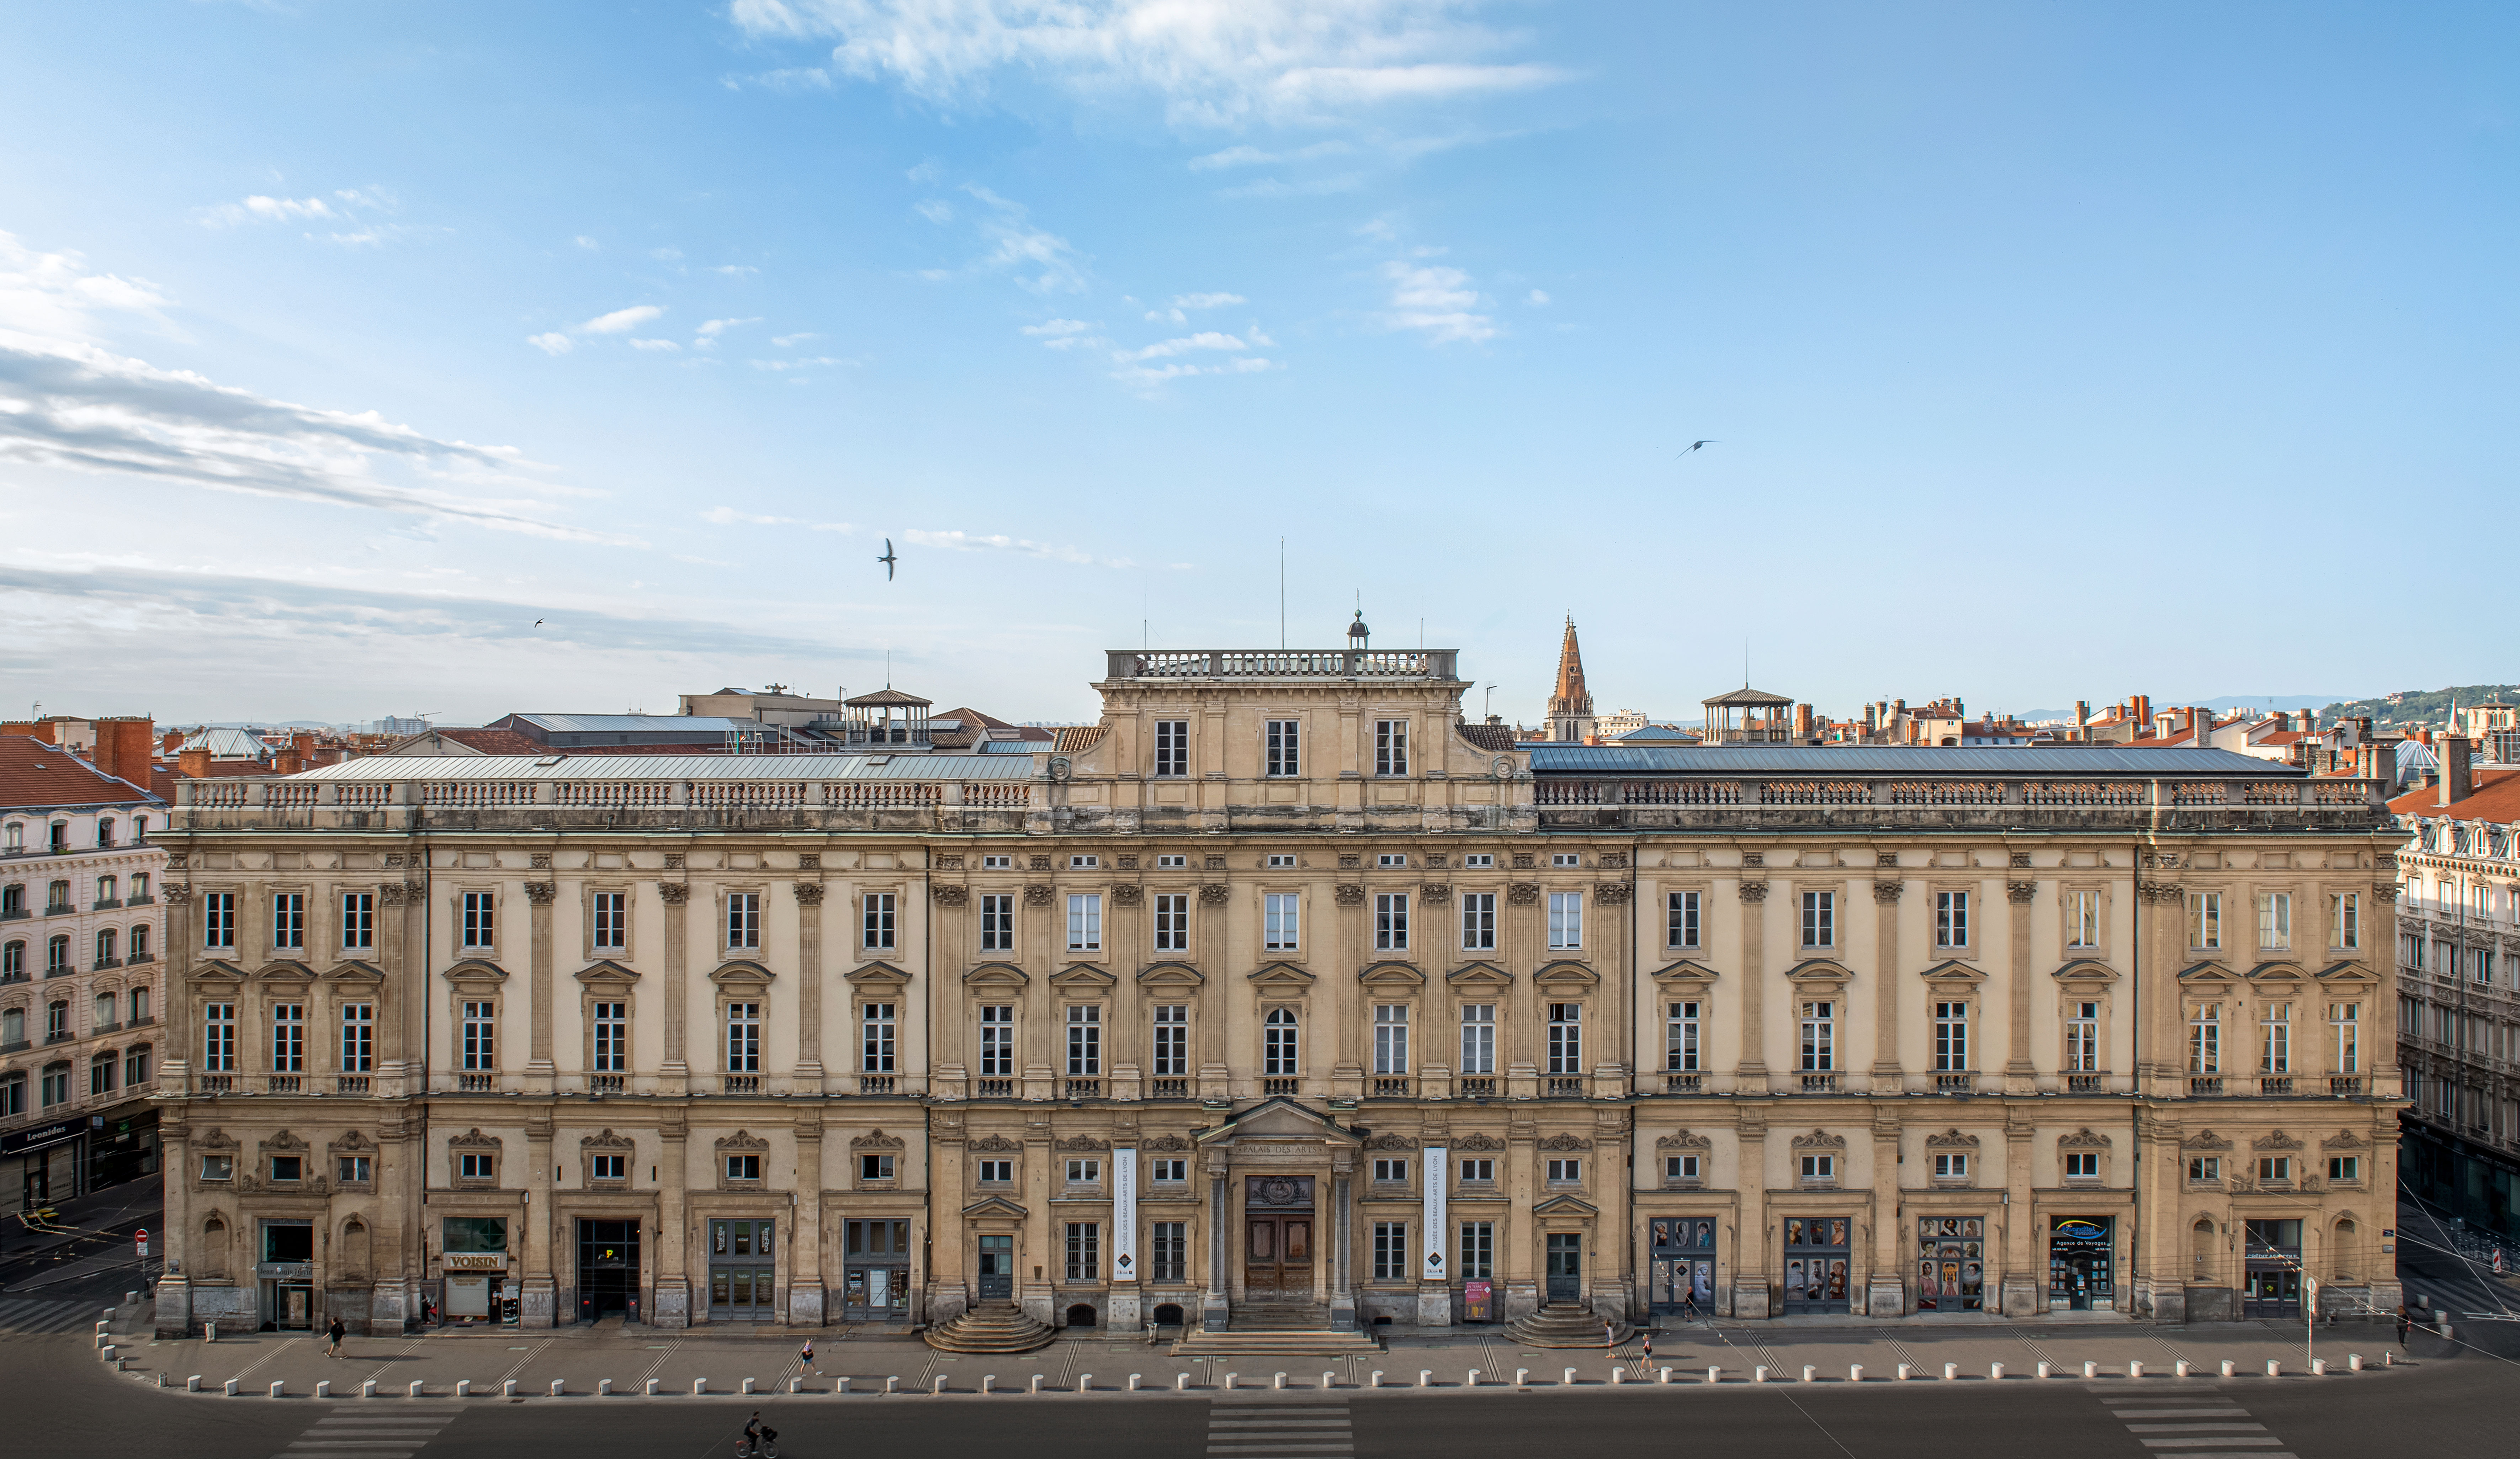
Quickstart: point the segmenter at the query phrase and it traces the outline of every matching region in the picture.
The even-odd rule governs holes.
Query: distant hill
[[[2421,727],[2445,728],[2452,705],[2473,705],[2494,701],[2512,702],[2520,697],[2520,687],[2504,683],[2450,687],[2433,691],[2405,691],[2379,697],[2329,704],[2319,711],[2321,725],[2331,724],[2341,718],[2370,716],[2376,730],[2385,727],[2400,730]]]

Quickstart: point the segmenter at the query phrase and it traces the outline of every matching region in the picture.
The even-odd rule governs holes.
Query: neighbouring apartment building
[[[153,843],[166,822],[166,801],[152,789],[152,727],[148,719],[86,720],[85,756],[28,734],[0,732],[0,1214],[34,1208],[157,1170],[155,1092],[162,919],[158,893],[165,853]]]
[[[161,1332],[228,1320],[401,1330],[421,1305],[541,1326],[621,1309],[657,1324],[940,1320],[1002,1302],[1058,1325],[1232,1324],[1254,1308],[1328,1324],[1502,1320],[1552,1303],[1631,1316],[1694,1298],[1728,1315],[2107,1308],[2167,1320],[2298,1312],[2308,1274],[2329,1307],[2394,1306],[2390,1221],[2398,1119],[2393,829],[2378,785],[2211,750],[1824,748],[1784,743],[1775,696],[1753,704],[1759,733],[1701,748],[1533,745],[1465,718],[1454,651],[1376,651],[1110,652],[1099,724],[1024,753],[374,757],[270,781],[188,784],[169,843],[181,1040],[163,1067],[170,1270],[158,1292]]]
[[[2402,1009],[2399,1024],[2408,1098],[2407,1182],[2413,1195],[2508,1242],[2520,1242],[2520,768],[2471,765],[2473,741],[2455,736],[2440,740],[2437,783],[2410,791],[2390,803],[2409,841],[2399,854],[2401,895],[2397,952]]]

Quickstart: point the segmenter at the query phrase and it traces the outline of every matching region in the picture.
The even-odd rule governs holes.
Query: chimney
[[[159,738],[158,743],[159,754],[172,754],[179,751],[186,737],[182,731],[170,729]]]
[[[2444,736],[2439,743],[2442,771],[2440,779],[2438,804],[2446,807],[2469,798],[2473,792],[2471,765],[2472,741],[2466,737]]]
[[[2090,718],[2090,707],[2088,702],[2078,700],[2075,705],[2071,723],[2073,727],[2080,728],[2086,725]]]
[[[47,744],[59,744],[56,724],[49,720],[37,721],[10,721],[0,722],[0,735],[28,737]]]
[[[1808,704],[1797,704],[1794,708],[1794,732],[1798,741],[1808,741],[1814,733],[1814,717],[1813,707]]]
[[[96,744],[91,760],[102,773],[121,779],[144,791],[149,789],[155,735],[153,720],[139,716],[118,716],[95,721]]]
[[[2138,733],[2148,732],[2151,719],[2151,707],[2148,696],[2139,694],[2132,697],[2130,703],[2130,717],[2138,727]]]
[[[179,752],[177,772],[180,777],[195,779],[208,778],[210,762],[210,751],[205,748],[186,749]]]

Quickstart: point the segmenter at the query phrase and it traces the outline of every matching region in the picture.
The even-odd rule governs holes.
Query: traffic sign
[[[149,1231],[145,1228],[140,1228],[135,1234],[136,1255],[143,1258],[148,1257],[150,1249],[149,1238]]]

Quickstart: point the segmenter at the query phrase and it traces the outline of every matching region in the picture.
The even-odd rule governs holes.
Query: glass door
[[[982,1234],[977,1239],[977,1298],[981,1302],[1012,1300],[1014,1259],[1012,1235]]]
[[[1549,1233],[1546,1239],[1546,1266],[1547,1299],[1551,1303],[1580,1301],[1582,1270],[1581,1233]]]
[[[1849,1313],[1851,1282],[1849,1241],[1851,1222],[1848,1218],[1791,1217],[1784,1222],[1784,1287],[1782,1308],[1783,1313]]]
[[[1926,1216],[1918,1219],[1917,1304],[1920,1310],[1958,1311],[1983,1309],[1984,1217]]]
[[[1680,1313],[1692,1307],[1700,1315],[1713,1315],[1716,1223],[1713,1218],[1655,1218],[1649,1224],[1650,1255],[1650,1301],[1656,1313]]]
[[[709,1221],[710,1243],[709,1316],[712,1321],[770,1321],[776,1319],[776,1285],[774,1222],[769,1220],[714,1220]]]

